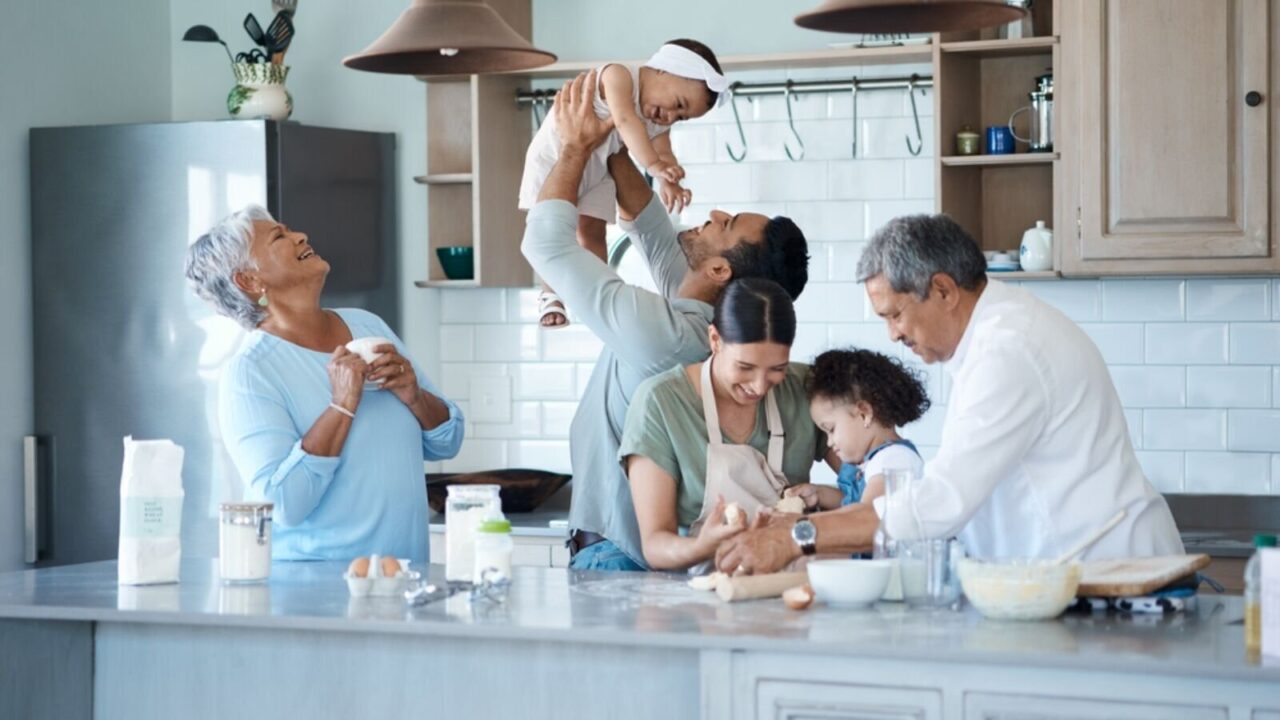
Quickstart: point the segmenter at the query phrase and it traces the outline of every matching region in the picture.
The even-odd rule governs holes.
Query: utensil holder
[[[231,117],[240,119],[266,118],[283,122],[291,116],[293,105],[292,97],[284,85],[290,67],[268,63],[233,63],[233,71],[236,81],[227,98],[227,108]]]

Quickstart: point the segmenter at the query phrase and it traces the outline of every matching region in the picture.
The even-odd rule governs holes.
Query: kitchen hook
[[[851,148],[852,156],[855,160],[858,155],[858,133],[859,129],[858,112],[858,81],[855,75],[851,82],[852,122],[852,139]]]
[[[784,96],[786,105],[788,122],[790,133],[799,146],[799,156],[794,154],[789,144],[784,141],[784,149],[789,159],[793,161],[799,161],[803,159],[805,154],[805,147],[803,141],[795,127],[792,111],[792,82],[788,80],[784,89]]]
[[[910,99],[916,136],[916,146],[912,148],[912,140],[909,134],[904,136],[908,150],[912,156],[918,156],[921,152],[923,148],[923,137],[914,93],[915,91],[915,84],[918,77],[914,73],[908,81],[907,90]]]
[[[535,126],[535,131],[540,128],[544,121],[546,116],[546,107],[549,101],[544,97],[540,96],[535,98],[532,104]],[[541,107],[543,112],[538,112]]]
[[[736,155],[728,142],[725,143],[726,150],[730,158],[735,162],[742,162],[745,158],[747,154],[747,143],[736,103],[737,95],[734,90],[741,84],[736,82],[728,89],[730,102],[740,143],[742,147],[741,155]]]

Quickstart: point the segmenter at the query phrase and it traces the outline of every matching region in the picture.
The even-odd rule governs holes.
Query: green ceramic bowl
[[[446,277],[452,280],[465,280],[474,278],[474,259],[473,248],[468,246],[452,246],[439,248],[436,251],[438,258]]]

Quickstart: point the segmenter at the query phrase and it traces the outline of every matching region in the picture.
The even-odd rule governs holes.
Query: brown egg
[[[393,578],[399,573],[401,569],[399,561],[394,557],[385,556],[380,559],[381,575],[384,577]]]
[[[353,577],[358,577],[363,578],[368,576],[370,567],[370,561],[368,557],[361,556],[354,559],[348,567],[348,574]]]

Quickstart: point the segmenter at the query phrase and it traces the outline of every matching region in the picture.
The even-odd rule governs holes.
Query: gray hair
[[[236,273],[257,268],[249,253],[254,221],[274,222],[274,218],[262,206],[250,205],[222,220],[189,247],[185,262],[185,275],[195,293],[213,306],[218,313],[234,320],[247,329],[255,329],[266,317],[266,312],[245,294],[233,279]]]
[[[899,293],[911,292],[921,299],[927,298],[933,276],[938,273],[947,274],[964,290],[977,290],[986,280],[986,260],[977,243],[961,226],[945,214],[918,214],[898,217],[888,222],[876,232],[862,254],[857,267],[857,281],[864,282],[879,275],[884,275],[893,291]]]

